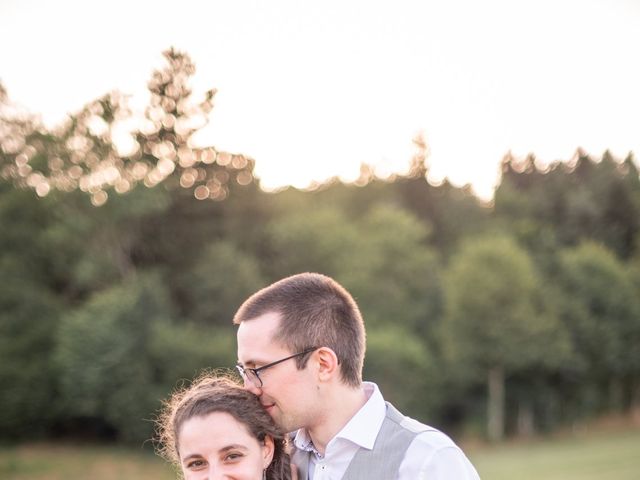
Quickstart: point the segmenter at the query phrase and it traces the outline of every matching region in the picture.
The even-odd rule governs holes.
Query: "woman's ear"
[[[275,447],[273,438],[266,434],[263,444],[262,448],[263,456],[263,468],[266,469],[271,463],[273,459]]]

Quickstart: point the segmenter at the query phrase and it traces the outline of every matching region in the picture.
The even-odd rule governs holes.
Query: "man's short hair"
[[[362,381],[362,372],[365,349],[365,333],[363,320],[357,304],[347,290],[330,277],[315,273],[302,273],[285,278],[266,287],[257,292],[244,302],[234,317],[233,323],[237,325],[245,321],[250,321],[265,314],[274,312],[280,314],[280,325],[272,340],[284,346],[294,353],[301,352],[311,347],[329,347],[335,352],[340,366],[341,378],[344,383],[353,386],[359,386]],[[308,355],[296,358],[297,368],[303,368],[308,359]]]

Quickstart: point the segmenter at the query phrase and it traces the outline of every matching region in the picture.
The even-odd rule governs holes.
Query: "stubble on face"
[[[264,371],[264,383],[262,388],[249,388],[252,392],[259,396],[261,403],[282,431],[291,432],[307,425],[310,406],[305,404],[303,392],[307,386],[304,374],[296,367],[295,358]],[[239,361],[246,366],[256,367],[296,353],[273,341],[280,324],[280,314],[271,312],[249,320],[243,321],[238,328],[237,336]]]

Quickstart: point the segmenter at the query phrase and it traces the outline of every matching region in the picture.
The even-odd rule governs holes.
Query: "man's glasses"
[[[244,380],[252,383],[255,387],[262,388],[263,383],[259,373],[278,364],[286,361],[312,352],[318,349],[320,347],[312,347],[303,351],[268,364],[258,368],[247,368],[237,363],[236,368]]]

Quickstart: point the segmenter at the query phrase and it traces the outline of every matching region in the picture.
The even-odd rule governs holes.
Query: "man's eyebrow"
[[[257,365],[263,365],[267,363],[268,363],[268,361],[264,361],[253,359],[249,359],[245,362],[243,362],[239,360],[237,361],[237,365],[238,365],[249,368],[253,368]]]

